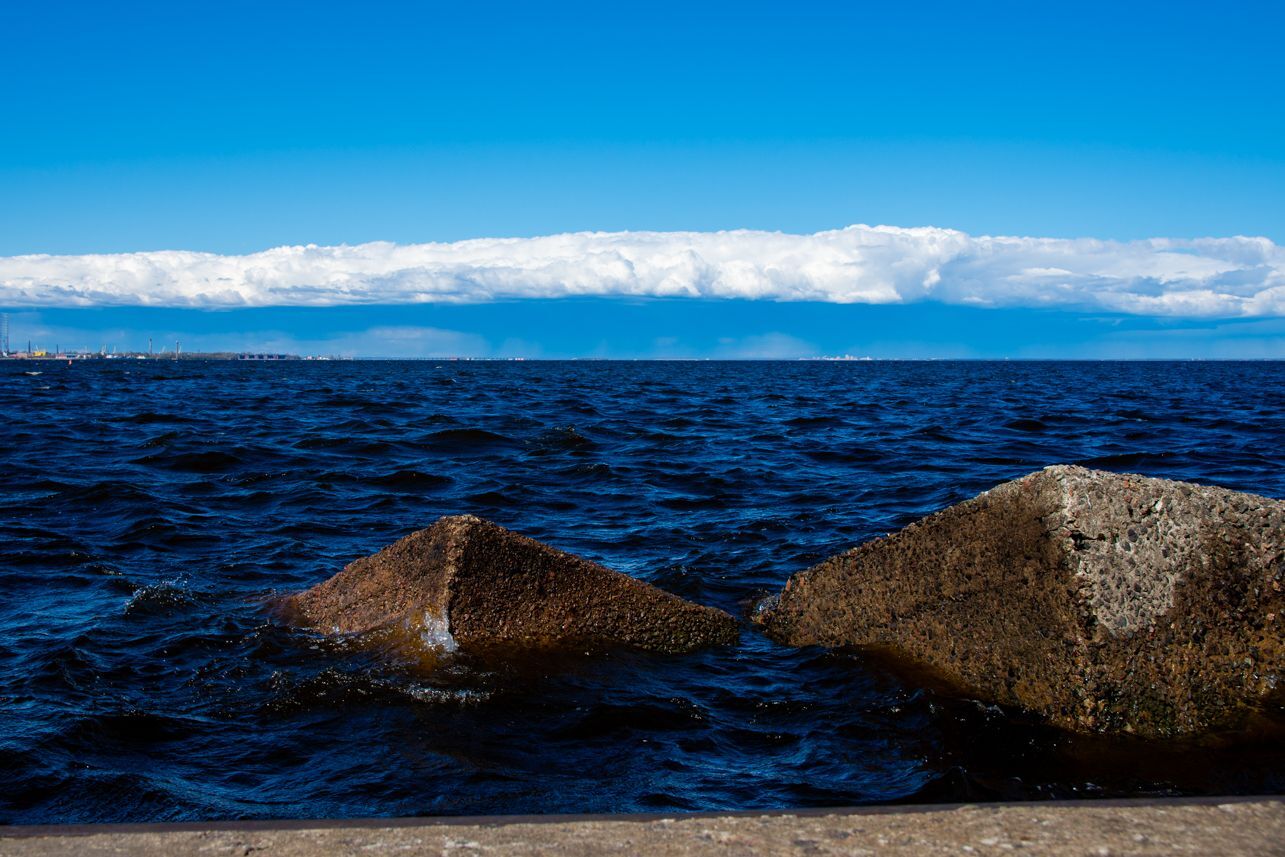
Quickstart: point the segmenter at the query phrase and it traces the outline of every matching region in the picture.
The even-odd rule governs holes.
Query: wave
[[[517,445],[513,439],[501,434],[478,428],[441,429],[426,436],[423,441],[432,447],[442,450],[484,449],[494,447]]]
[[[197,599],[191,590],[187,581],[179,578],[142,586],[134,592],[124,606],[124,613],[129,616],[167,614],[189,609],[197,604]]]
[[[135,464],[181,472],[207,474],[230,472],[242,466],[245,462],[241,456],[235,453],[218,450],[199,452],[168,452],[146,456],[134,460]]]
[[[416,491],[438,489],[451,485],[455,481],[450,477],[438,474],[428,473],[413,469],[402,469],[381,476],[362,479],[363,483],[399,490]]]

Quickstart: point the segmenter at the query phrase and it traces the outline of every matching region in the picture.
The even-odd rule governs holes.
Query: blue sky
[[[1280,3],[878,4],[617,4],[229,3],[214,4],[14,2],[0,9],[0,256],[182,250],[245,255],[280,245],[449,242],[472,238],[600,231],[750,229],[805,234],[861,223],[941,227],[981,235],[1107,239],[1261,236],[1285,244],[1285,53],[1278,48],[1285,10]],[[230,316],[251,339],[346,340],[355,351],[372,353],[359,337],[399,311],[340,307],[276,318],[247,311],[176,310],[168,326],[194,337],[217,332]],[[1280,314],[1262,301],[1254,319],[1164,317],[1129,310],[1127,324],[1204,330],[1166,341],[1199,356],[1238,350],[1285,357],[1285,340],[1251,325],[1272,326]],[[8,308],[37,331],[109,328],[142,333],[152,317],[132,307],[74,310],[13,297]],[[748,302],[730,339],[769,333],[837,350],[816,319],[766,298]],[[953,326],[978,327],[964,307],[927,300],[903,308],[922,315],[922,337],[908,325],[891,347],[948,357]],[[517,323],[502,311],[438,312],[495,351],[507,340],[529,341],[532,353],[561,353],[576,337],[505,330]],[[1069,355],[1108,349],[1075,318],[1101,317],[1101,303],[1041,313],[1050,349]],[[645,341],[688,336],[677,350],[719,354],[684,317],[703,312],[684,301],[656,300]],[[1028,318],[1009,301],[991,319],[1012,323],[976,347],[1022,350]],[[613,301],[588,301],[589,324],[612,328]],[[879,310],[833,312],[883,325]],[[418,309],[415,324],[444,330]]]

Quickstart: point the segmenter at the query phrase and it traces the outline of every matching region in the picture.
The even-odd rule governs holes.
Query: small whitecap
[[[189,591],[187,579],[183,576],[139,587],[125,604],[124,611],[126,615],[138,613],[168,613],[189,606],[195,602],[194,595]]]
[[[772,594],[761,599],[754,605],[753,612],[753,617],[760,620],[765,619],[774,611],[777,609],[780,603],[780,594]]]
[[[447,653],[455,653],[458,649],[458,644],[450,632],[448,620],[444,617],[439,617],[431,611],[425,611],[423,623],[420,636],[423,643],[432,650]]]
[[[475,704],[487,701],[493,695],[487,691],[465,688],[450,688],[436,687],[416,684],[405,688],[405,693],[420,702],[433,703]]]

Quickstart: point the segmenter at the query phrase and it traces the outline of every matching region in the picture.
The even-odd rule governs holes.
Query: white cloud
[[[358,245],[281,247],[241,256],[175,251],[69,256],[35,255],[0,257],[0,305],[41,307],[127,305],[211,308],[460,302],[575,296],[693,297],[848,303],[900,303],[928,300],[964,305],[1073,307],[1147,315],[1233,317],[1285,315],[1285,249],[1264,238],[1154,239],[1126,242],[1079,239],[973,236],[952,229],[855,226],[807,235],[755,231],[576,233],[534,238],[474,240],[410,245],[377,242]]]

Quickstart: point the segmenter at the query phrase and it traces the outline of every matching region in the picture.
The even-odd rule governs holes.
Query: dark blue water
[[[471,512],[737,615],[812,562],[1043,465],[1063,462],[1205,482],[1285,497],[1285,363],[277,363],[107,361],[76,364],[0,363],[0,821],[26,823],[273,817],[740,809],[899,801],[1285,791],[1285,754],[1277,742],[1190,748],[1072,738],[1005,711],[921,689],[858,654],[779,648],[745,625],[739,646],[673,658],[618,652],[604,657],[477,665],[464,657],[434,673],[276,624],[263,605],[272,594],[308,586],[445,513]]]

